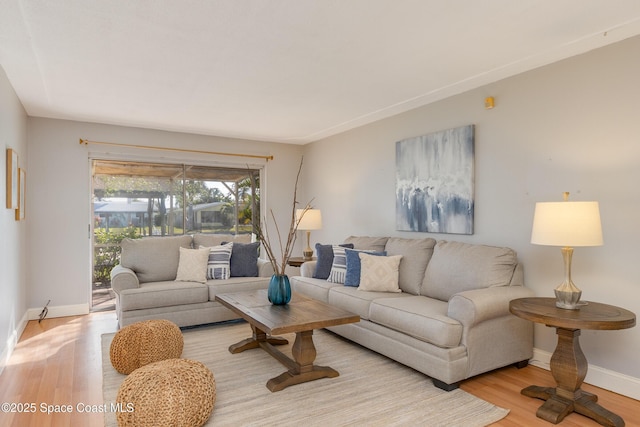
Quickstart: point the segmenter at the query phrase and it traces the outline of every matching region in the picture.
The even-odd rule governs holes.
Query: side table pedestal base
[[[579,390],[580,397],[575,400],[570,400],[557,395],[556,388],[549,387],[533,386],[527,387],[520,392],[524,395],[546,401],[536,412],[536,416],[554,424],[558,424],[568,415],[572,412],[575,412],[590,418],[604,426],[615,427],[621,427],[625,426],[624,420],[619,416],[603,407],[597,403],[597,396],[591,393]]]

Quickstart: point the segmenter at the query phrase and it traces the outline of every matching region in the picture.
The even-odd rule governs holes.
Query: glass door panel
[[[92,171],[93,257],[92,310],[112,309],[114,295],[110,285],[110,273],[112,268],[119,263],[120,243],[124,238],[136,238],[197,233],[224,233],[237,234],[252,233],[254,221],[259,217],[259,170],[254,170],[187,165],[105,160],[92,160]]]

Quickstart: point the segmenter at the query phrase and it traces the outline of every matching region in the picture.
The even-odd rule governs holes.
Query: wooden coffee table
[[[329,367],[314,365],[316,350],[312,338],[314,329],[359,322],[359,316],[296,293],[292,293],[292,298],[289,304],[281,306],[273,305],[268,301],[266,290],[251,291],[216,295],[216,300],[239,315],[251,325],[253,333],[251,337],[230,346],[229,351],[234,354],[247,350],[260,347],[289,369],[280,375],[269,380],[266,385],[271,392],[279,391],[289,386],[322,378],[332,378],[340,375],[337,371]],[[273,335],[295,333],[296,337],[292,349],[293,360],[273,346],[289,344],[287,340]]]
[[[624,420],[619,416],[597,404],[597,396],[582,390],[581,386],[586,375],[588,367],[587,360],[580,347],[579,340],[581,329],[602,330],[616,330],[634,327],[636,323],[636,314],[622,308],[605,304],[590,302],[576,310],[557,308],[555,304],[555,298],[523,298],[510,301],[510,313],[522,318],[556,328],[558,339],[557,345],[550,361],[551,372],[556,382],[557,387],[528,386],[520,392],[524,395],[546,401],[537,411],[537,416],[556,425],[572,412],[576,412],[593,419],[602,425],[621,427],[625,425]]]

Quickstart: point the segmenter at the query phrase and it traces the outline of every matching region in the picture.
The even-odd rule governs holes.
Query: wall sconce
[[[493,109],[495,105],[495,102],[494,97],[486,97],[485,100],[485,109]]]

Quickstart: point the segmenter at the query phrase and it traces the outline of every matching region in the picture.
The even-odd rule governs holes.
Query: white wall
[[[291,205],[292,191],[281,191],[289,188],[295,178],[296,168],[303,149],[298,146],[221,138],[78,122],[37,118],[28,118],[30,164],[28,205],[29,225],[29,257],[32,261],[27,278],[28,297],[27,304],[29,308],[38,308],[51,299],[50,316],[56,316],[88,312],[91,275],[91,254],[88,228],[90,220],[90,184],[89,155],[100,157],[125,156],[138,159],[175,162],[179,160],[196,164],[221,164],[242,167],[262,161],[242,158],[120,148],[97,145],[79,145],[79,139],[126,144],[263,155],[273,155],[275,159],[266,163],[263,186],[268,202],[283,223],[287,221],[287,210]]]
[[[573,200],[596,200],[600,202],[605,246],[592,248],[576,248],[573,259],[573,280],[583,291],[583,299],[616,305],[640,314],[640,266],[637,246],[640,239],[640,136],[638,124],[640,119],[640,38],[638,37],[511,78],[305,146],[305,157],[308,165],[304,191],[315,197],[315,204],[323,213],[323,230],[312,233],[313,242],[333,243],[352,235],[384,235],[422,237],[426,234],[395,231],[395,141],[468,124],[475,124],[475,235],[432,235],[437,238],[511,247],[517,251],[525,269],[526,283],[539,296],[553,296],[553,288],[563,280],[563,265],[559,248],[536,246],[529,244],[534,205],[538,201],[560,201],[563,190],[571,192]],[[619,331],[582,331],[580,342],[590,364],[587,381],[598,382],[597,376],[621,377],[635,388],[635,398],[640,398],[640,365],[636,362],[640,349],[640,327]],[[547,356],[556,347],[555,329],[535,325],[535,347]],[[495,96],[496,106],[493,110],[484,110],[485,96]],[[616,388],[610,382],[601,386]]]
[[[0,373],[4,367],[11,351],[25,326],[26,298],[26,247],[28,214],[26,220],[20,221],[15,221],[15,210],[6,208],[6,149],[11,148],[19,154],[19,166],[29,172],[27,149],[27,116],[11,85],[10,84],[2,67],[0,65],[0,148],[2,153],[0,163],[0,226]]]

